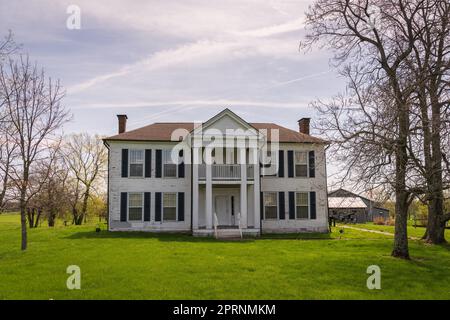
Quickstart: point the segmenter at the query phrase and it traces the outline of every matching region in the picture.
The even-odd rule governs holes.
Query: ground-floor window
[[[176,193],[164,193],[163,196],[163,220],[166,221],[176,221],[176,203],[177,198]]]
[[[264,219],[277,219],[278,215],[277,214],[277,193],[275,192],[268,192],[264,193]]]
[[[143,194],[141,193],[129,193],[128,210],[128,220],[131,221],[142,221],[143,207]]]
[[[309,208],[308,193],[306,192],[297,192],[296,195],[296,218],[299,219],[308,219],[309,217]]]

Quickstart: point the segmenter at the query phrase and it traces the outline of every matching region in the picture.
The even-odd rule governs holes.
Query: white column
[[[241,173],[240,196],[240,205],[241,223],[241,227],[243,228],[247,228],[247,175],[246,152],[245,145],[239,148],[239,156],[241,169]]]
[[[254,181],[254,228],[259,229],[260,229],[260,175],[259,161],[258,152],[258,148],[254,148],[253,151],[253,167],[254,173],[253,171]]]
[[[206,224],[206,228],[208,229],[212,229],[212,221],[213,217],[212,206],[212,166],[210,162],[206,164],[206,197],[205,202]]]
[[[193,162],[192,169],[193,167],[192,177],[193,181],[192,188],[192,226],[193,230],[197,230],[199,226],[198,222],[199,208],[199,167],[200,160],[199,155],[199,148],[195,147],[193,149]]]

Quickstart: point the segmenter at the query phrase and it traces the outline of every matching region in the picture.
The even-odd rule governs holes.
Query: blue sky
[[[320,50],[301,54],[297,48],[303,36],[304,11],[312,1],[265,1],[255,0],[209,1],[191,0],[175,1],[75,0],[71,1],[41,0],[0,0],[0,33],[6,33],[9,28],[14,32],[16,40],[23,45],[23,49],[46,70],[48,75],[60,79],[67,91],[65,103],[73,114],[73,120],[65,128],[66,133],[84,131],[106,135],[114,134],[117,130],[116,114],[125,113],[129,116],[128,129],[136,128],[153,122],[172,121],[204,121],[227,106],[249,122],[274,122],[297,130],[297,120],[303,116],[315,117],[314,112],[308,105],[314,99],[327,98],[342,90],[345,84],[329,66],[329,54]],[[81,30],[66,29],[67,8],[71,4],[78,5],[81,10]]]

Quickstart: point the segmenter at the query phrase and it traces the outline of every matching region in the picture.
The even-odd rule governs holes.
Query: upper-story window
[[[164,177],[177,177],[177,166],[172,160],[172,150],[170,149],[168,150],[164,150],[163,153],[163,167]]]
[[[296,194],[296,218],[299,219],[308,219],[309,217],[309,210],[308,193],[304,192],[299,192],[297,193]]]
[[[307,177],[308,175],[308,154],[307,152],[299,151],[295,151],[295,176],[298,177]]]
[[[144,150],[130,150],[130,154],[129,159],[130,159],[129,170],[129,176],[132,177],[142,177],[144,173]]]

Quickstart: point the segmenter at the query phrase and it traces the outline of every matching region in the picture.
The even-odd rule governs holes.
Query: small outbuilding
[[[378,217],[382,217],[385,219],[389,218],[389,210],[381,207],[380,204],[375,201],[359,195],[344,189],[339,189],[328,193],[328,199],[329,217],[338,221],[357,223],[364,223],[370,221],[372,221]]]

